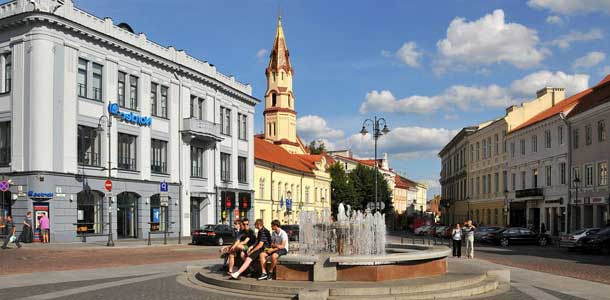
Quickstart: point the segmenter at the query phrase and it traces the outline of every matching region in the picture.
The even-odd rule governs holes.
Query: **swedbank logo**
[[[121,112],[118,103],[109,103],[108,107],[108,111],[110,115],[117,116],[122,120],[126,122],[142,126],[151,126],[152,122],[152,118],[150,117],[142,116],[135,114],[132,112]]]

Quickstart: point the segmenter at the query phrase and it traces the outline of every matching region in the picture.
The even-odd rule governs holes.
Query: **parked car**
[[[605,227],[607,228],[602,229],[596,233],[583,237],[577,241],[577,246],[581,246],[583,250],[588,251],[597,251],[601,252],[605,254],[610,254],[610,227]]]
[[[435,232],[436,232],[436,228],[440,226],[437,225],[433,225],[431,226],[426,230],[425,235],[430,236],[434,236]]]
[[[488,233],[488,237],[491,242],[497,243],[504,247],[515,244],[537,244],[541,246],[545,246],[551,243],[552,241],[551,237],[546,234],[540,234],[536,232],[526,228],[518,227],[508,227],[497,231]]]
[[[437,237],[442,237],[442,235],[447,227],[448,226],[439,226],[435,229],[434,236]]]
[[[444,238],[451,238],[451,234],[454,228],[451,226],[447,226],[444,230],[440,236]]]
[[[475,241],[484,242],[490,242],[490,238],[489,234],[492,233],[496,233],[502,229],[504,229],[502,227],[488,226],[484,227],[481,227],[477,228],[474,234],[474,237]]]
[[[204,226],[199,229],[194,230],[191,234],[192,238],[192,244],[197,245],[204,244],[208,244],[223,245],[226,243],[233,243],[235,240],[234,230],[228,225],[219,225],[209,224]]]
[[[585,229],[578,230],[569,234],[565,234],[561,236],[560,243],[560,247],[564,247],[571,251],[580,248],[580,245],[577,245],[577,242],[582,238],[596,233],[600,231],[600,228],[587,228]]]
[[[299,239],[299,225],[282,225],[281,228],[282,229],[287,233],[289,240],[290,241],[298,241]]]
[[[415,235],[424,235],[426,232],[431,226],[429,225],[424,225],[415,229],[414,232]]]

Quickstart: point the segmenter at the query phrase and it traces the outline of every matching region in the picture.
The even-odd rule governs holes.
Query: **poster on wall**
[[[77,213],[77,220],[79,221],[83,221],[84,219],[84,210],[78,210]]]
[[[152,208],[152,223],[159,223],[160,221],[160,209],[158,208]]]

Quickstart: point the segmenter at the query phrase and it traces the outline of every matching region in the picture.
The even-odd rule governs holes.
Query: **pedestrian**
[[[5,217],[6,235],[4,239],[4,242],[1,248],[4,249],[9,249],[8,245],[11,240],[11,236],[12,238],[14,236],[16,232],[16,228],[13,222],[12,216],[10,215],[9,215]],[[19,239],[14,239],[15,243],[19,249],[20,247],[21,249],[21,244],[19,243]]]
[[[19,241],[23,243],[31,243],[33,239],[32,220],[32,211],[27,211],[26,215],[22,224],[23,224],[22,231],[19,237]]]
[[[49,235],[50,227],[49,220],[45,212],[44,213],[43,211],[42,216],[40,219],[40,223],[41,233],[43,237],[43,243],[49,243]]]
[[[471,259],[474,258],[474,232],[476,228],[477,227],[473,226],[472,221],[468,220],[465,225],[464,229],[463,229],[466,239],[466,244],[467,258]]]
[[[453,257],[461,258],[461,249],[462,231],[459,223],[456,223],[453,230],[452,231],[451,235],[453,243]]]
[[[541,222],[540,232],[541,234],[545,234],[546,232],[546,227],[544,221],[542,224]]]

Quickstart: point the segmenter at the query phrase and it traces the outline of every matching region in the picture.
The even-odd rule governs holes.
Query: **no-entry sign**
[[[106,179],[105,184],[104,186],[107,191],[112,191],[112,182],[111,180],[107,180]]]

